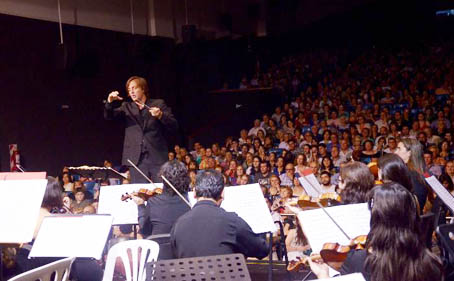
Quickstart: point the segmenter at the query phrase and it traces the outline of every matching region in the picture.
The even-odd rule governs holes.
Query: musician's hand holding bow
[[[120,96],[118,91],[114,91],[110,93],[107,100],[108,103],[112,103],[113,101],[120,100],[120,101],[124,99]]]
[[[160,108],[156,107],[151,107],[149,110],[149,111],[153,117],[155,117],[159,119],[161,119],[163,114],[163,113]]]
[[[319,279],[326,278],[330,278],[329,273],[329,266],[321,260],[313,261],[310,259],[312,258],[308,258],[307,260],[311,269],[311,270],[318,278]]]

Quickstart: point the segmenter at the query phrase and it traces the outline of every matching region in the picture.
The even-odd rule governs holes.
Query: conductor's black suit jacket
[[[154,117],[148,112],[147,108],[143,108],[146,112],[142,114],[137,105],[133,102],[123,102],[119,107],[115,107],[113,103],[105,103],[104,118],[108,120],[122,117],[125,121],[125,132],[122,161],[122,165],[130,165],[127,161],[129,158],[134,164],[138,164],[142,152],[147,151],[150,156],[152,165],[161,165],[168,160],[168,149],[165,137],[165,132],[175,135],[178,129],[178,124],[171,111],[162,99],[147,99],[146,104],[150,107],[159,107],[163,114],[161,119]]]

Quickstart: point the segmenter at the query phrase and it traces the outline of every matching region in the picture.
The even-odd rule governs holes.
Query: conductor
[[[114,91],[109,94],[104,111],[104,116],[106,120],[119,119],[125,119],[125,133],[122,160],[122,164],[129,166],[128,158],[142,171],[155,182],[162,182],[157,176],[160,166],[168,160],[168,149],[164,133],[176,134],[178,128],[178,124],[171,111],[162,99],[150,99],[147,81],[143,77],[133,76],[126,81],[126,89],[132,101],[125,101],[120,104],[115,101],[124,101],[118,91]],[[148,181],[137,171],[131,167],[130,168],[131,183],[144,183]]]

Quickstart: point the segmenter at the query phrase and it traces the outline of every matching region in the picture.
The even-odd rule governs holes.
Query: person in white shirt
[[[249,136],[256,136],[259,129],[260,130],[264,131],[264,130],[260,125],[260,121],[261,120],[257,119],[254,122],[254,127],[249,130],[248,135]]]

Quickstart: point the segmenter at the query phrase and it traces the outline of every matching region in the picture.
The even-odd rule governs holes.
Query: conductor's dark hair
[[[396,182],[400,184],[411,192],[413,191],[413,187],[411,179],[410,172],[407,166],[399,156],[393,153],[389,153],[384,155],[378,159],[378,166],[380,169],[381,175],[381,179],[385,182],[392,181]]]
[[[46,188],[43,200],[41,206],[42,208],[46,208],[50,211],[54,208],[61,208],[63,205],[62,188],[59,182],[56,178],[52,177],[47,177],[48,182]]]
[[[203,170],[199,171],[196,177],[195,192],[197,198],[201,197],[210,198],[216,200],[220,200],[224,187],[224,181],[221,173],[215,170],[210,169],[208,170]]]
[[[186,165],[181,162],[177,160],[172,160],[163,164],[160,169],[159,175],[164,177],[181,193],[187,193],[189,188],[190,179]],[[171,195],[176,195],[175,191],[169,186],[165,180],[163,180],[163,193]]]

